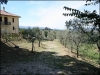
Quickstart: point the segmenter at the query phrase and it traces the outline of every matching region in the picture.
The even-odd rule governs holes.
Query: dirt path
[[[84,66],[81,62],[80,64],[81,61],[77,61],[79,60],[75,59],[76,57],[76,55],[71,53],[71,51],[60,44],[59,41],[55,40],[56,41],[50,41],[42,42],[41,44],[41,48],[38,48],[38,45],[35,45],[36,49],[36,52],[41,52],[39,53],[41,54],[37,53],[39,55],[35,58],[31,58],[35,61],[22,62],[18,62],[11,64],[10,63],[6,64],[0,64],[2,65],[1,68],[2,68],[1,70],[1,74],[29,74],[27,75],[32,74],[30,75],[39,74],[57,74],[62,73],[66,75],[71,75],[73,70],[73,72],[79,70],[83,71],[83,69],[84,68],[85,68],[87,69],[84,69],[84,71],[88,69],[87,68],[88,67]],[[30,48],[31,43],[27,44],[29,43],[25,44],[27,43],[22,43],[19,45],[18,41],[16,44],[20,46],[21,47],[29,48],[29,50],[32,48]],[[77,69],[76,67],[77,65]]]
[[[41,43],[45,44],[47,49],[45,50],[49,51],[48,50],[52,52],[56,52],[58,56],[59,55],[60,56],[69,55],[70,51],[71,50],[67,50],[69,49],[63,47],[58,41],[54,42],[56,41],[46,41],[48,42],[43,42]]]
[[[73,57],[75,57],[76,59],[76,55],[72,53],[71,54],[71,50],[67,48],[66,48],[62,45],[60,44],[58,40],[54,40],[56,41],[52,41],[42,42],[46,47],[48,49],[44,50],[47,51],[56,52],[57,53],[56,56],[62,56],[67,55]],[[79,59],[80,59],[82,58],[77,58]]]

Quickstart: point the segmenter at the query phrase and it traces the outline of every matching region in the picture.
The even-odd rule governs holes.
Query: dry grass
[[[68,73],[73,73],[73,71],[78,71],[91,72],[91,70],[95,70],[96,71],[95,67],[91,65],[76,58],[76,55],[70,52],[71,51],[67,48],[66,48],[60,44],[58,40],[50,41],[45,41],[41,42],[41,47],[38,47],[38,41],[35,41],[34,45],[35,47],[35,51],[34,53],[30,53],[32,47],[32,43],[30,42],[25,41],[27,40],[22,39],[22,41],[13,41],[13,43],[19,46],[19,49],[14,49],[16,48],[11,49],[11,50],[7,48],[5,48],[9,50],[8,51],[4,50],[6,51],[2,50],[2,53],[3,51],[2,56],[2,61],[4,57],[5,58],[6,58],[6,60],[13,60],[13,58],[15,62],[17,60],[20,62],[12,63],[7,62],[10,64],[9,69],[6,68],[7,65],[3,63],[2,64],[3,69],[2,69],[2,73],[5,74],[5,72],[3,70],[10,71],[11,73],[20,74],[20,73],[23,74],[27,71],[28,75],[29,73],[33,74],[33,71],[36,75],[37,73],[40,74],[56,74],[62,71],[64,74],[71,75]],[[14,72],[17,70],[21,70],[21,72]],[[86,69],[84,68],[88,68],[88,70]],[[3,55],[6,54],[7,54],[8,55]],[[10,57],[8,58],[5,57]],[[13,72],[12,70],[13,68]],[[8,52],[6,53],[5,52]],[[26,61],[28,62],[25,62]],[[25,72],[22,72],[23,71]]]

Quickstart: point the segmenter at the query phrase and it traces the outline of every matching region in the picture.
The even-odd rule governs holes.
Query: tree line
[[[41,41],[45,40],[50,41],[54,41],[52,40],[56,39],[56,32],[54,30],[47,27],[43,28],[45,29],[38,28],[40,27],[36,27],[30,28],[30,27],[26,29],[25,28],[21,28],[19,29],[21,34],[22,34],[22,37],[27,40],[33,43],[34,43],[34,40],[38,40],[38,44],[40,48],[41,42]],[[34,38],[32,41],[33,36]]]

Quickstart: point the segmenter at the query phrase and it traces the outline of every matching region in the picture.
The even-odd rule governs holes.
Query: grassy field
[[[86,58],[91,61],[88,62],[95,64],[93,65],[97,65],[99,61],[99,52],[96,45],[94,43],[93,45],[89,44],[86,44],[82,46],[79,51],[81,56],[84,58]]]
[[[99,58],[99,52],[97,48],[96,44],[83,44],[83,45],[79,47],[79,57],[80,55],[83,59],[92,64],[98,66]],[[72,51],[76,53],[76,49],[75,51],[76,46],[75,45],[73,46],[74,48]],[[67,46],[70,50],[71,45],[69,44],[67,44]]]

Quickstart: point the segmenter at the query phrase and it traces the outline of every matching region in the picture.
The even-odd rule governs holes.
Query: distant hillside
[[[31,26],[19,26],[19,28],[29,28]]]
[[[30,27],[30,28],[33,28],[37,26],[35,26],[31,27],[32,26],[19,26],[19,28],[25,28],[26,29]],[[39,27],[40,29],[44,29],[46,27]],[[62,30],[57,28],[56,28],[53,30]]]

